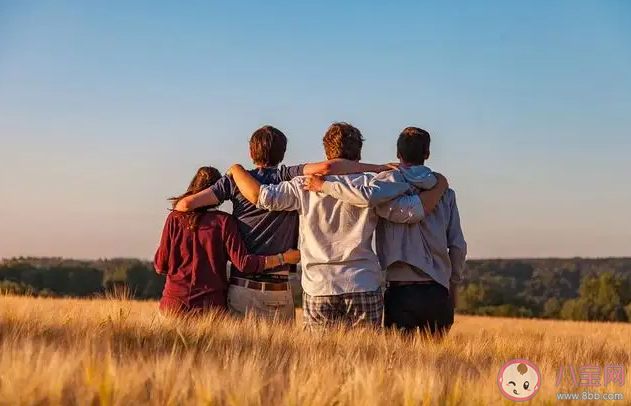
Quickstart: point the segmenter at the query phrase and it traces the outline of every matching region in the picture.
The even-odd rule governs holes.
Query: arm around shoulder
[[[407,193],[411,191],[410,185],[406,182],[399,182],[393,181],[383,174],[379,174],[376,178],[369,175],[362,175],[366,178],[359,178],[354,180],[362,179],[369,180],[362,184],[345,180],[331,181],[325,181],[315,177],[307,182],[307,189],[311,191],[324,193],[348,204],[364,208],[369,207],[373,208]]]
[[[323,176],[330,175],[342,175],[366,172],[375,172],[377,173],[391,169],[391,167],[387,165],[380,165],[364,163],[340,158],[314,163],[309,163],[304,166],[303,174],[307,176],[312,175],[319,175]]]
[[[302,191],[303,178],[295,178],[290,181],[284,181],[275,185],[261,185],[256,207],[271,211],[291,211],[300,210],[302,206],[302,201],[301,197]]]
[[[240,191],[247,200],[254,205],[256,205],[258,201],[259,197],[259,192],[261,185],[253,176],[240,165],[232,165],[228,173],[232,176],[235,183]]]

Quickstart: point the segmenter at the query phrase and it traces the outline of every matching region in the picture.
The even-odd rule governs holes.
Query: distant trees
[[[627,322],[631,320],[631,258],[575,259],[551,259],[525,260],[473,260],[467,262],[466,278],[461,288],[458,313],[512,317],[533,317],[575,320],[594,320]],[[150,262],[136,259],[119,258],[104,260],[85,261],[57,258],[15,258],[0,261],[0,292],[53,297],[86,297],[106,294],[122,287],[137,299],[152,299],[159,298],[164,285],[164,277],[156,274]],[[293,291],[297,305],[301,300],[299,284],[295,283]]]
[[[87,297],[97,295],[101,295],[114,290],[116,286],[127,288],[135,298],[144,299],[159,298],[164,284],[164,278],[153,271],[152,265],[148,262],[135,259],[122,259],[87,261],[66,260],[57,258],[14,258],[0,262],[0,293],[18,294],[51,297]]]
[[[573,259],[503,260],[468,261],[468,276],[461,291],[458,309],[460,313],[516,317],[535,317],[576,320],[623,321],[631,321],[631,258],[586,259],[577,258]]]
[[[621,276],[614,275],[610,272],[605,272],[598,276],[587,276],[580,285],[578,298],[567,300],[564,304],[559,316],[564,319],[581,320],[622,321],[624,322],[629,321],[629,316],[626,311],[625,307],[631,305],[631,297],[629,297],[629,282],[624,280]]]

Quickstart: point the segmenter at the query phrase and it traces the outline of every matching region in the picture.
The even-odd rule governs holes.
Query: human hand
[[[400,163],[398,162],[394,162],[390,163],[387,163],[383,165],[382,166],[382,171],[380,172],[384,172],[386,171],[399,169],[400,165]]]
[[[290,249],[283,253],[283,261],[287,264],[295,264],[299,263],[301,258],[299,250],[291,249]]]
[[[448,180],[441,174],[436,172],[433,172],[433,173],[437,180],[436,186],[434,187],[439,188],[446,190],[449,186]]]
[[[320,175],[313,175],[311,176],[307,176],[306,179],[304,186],[304,190],[310,191],[313,192],[321,192],[324,182],[324,178]]]

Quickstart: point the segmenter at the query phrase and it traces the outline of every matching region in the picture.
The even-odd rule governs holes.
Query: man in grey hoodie
[[[384,323],[386,327],[394,327],[411,333],[419,329],[424,330],[435,336],[442,336],[448,332],[454,321],[454,311],[457,300],[458,286],[462,279],[467,247],[461,227],[455,192],[451,189],[447,189],[436,208],[417,223],[402,224],[389,221],[392,214],[388,206],[377,207],[376,211],[381,219],[376,229],[376,248],[381,265],[386,271],[387,286],[384,298]],[[428,132],[416,127],[407,127],[399,136],[397,143],[397,153],[400,163],[399,169],[380,173],[374,180],[409,184],[418,190],[431,189],[436,183],[436,176],[424,164],[429,157],[430,136]],[[344,202],[362,207],[369,207],[370,199],[369,189],[374,186],[360,187],[354,185],[327,181],[318,177],[310,177],[305,184],[309,191],[322,192]]]

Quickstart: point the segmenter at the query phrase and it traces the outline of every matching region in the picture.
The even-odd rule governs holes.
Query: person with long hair
[[[290,249],[280,255],[266,256],[249,254],[239,232],[237,222],[230,214],[217,210],[212,210],[214,206],[206,206],[187,212],[171,211],[165,222],[160,243],[154,258],[154,265],[157,273],[166,275],[166,282],[160,302],[160,310],[164,312],[187,313],[196,313],[211,309],[224,310],[226,306],[228,284],[227,277],[227,264],[229,259],[237,270],[252,273],[261,273],[266,269],[272,269],[285,264],[297,264],[301,258],[298,250]],[[199,168],[184,194],[170,199],[174,208],[182,198],[199,192],[210,187],[221,178],[220,172],[215,168],[207,166]]]

